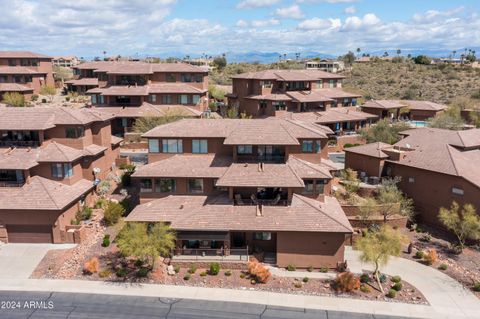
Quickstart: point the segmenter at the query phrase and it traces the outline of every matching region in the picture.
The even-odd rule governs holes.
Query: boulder
[[[176,273],[173,266],[172,265],[168,265],[167,268],[167,274],[171,276],[175,275]]]

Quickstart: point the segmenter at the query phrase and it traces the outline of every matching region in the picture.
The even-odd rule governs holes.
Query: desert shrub
[[[360,288],[360,292],[361,291],[364,293],[369,293],[371,290],[369,286],[365,284],[361,284]]]
[[[90,275],[99,271],[99,262],[98,258],[94,257],[92,258],[86,262],[85,263],[83,269],[83,273],[87,275]]]
[[[90,219],[92,215],[92,208],[85,206],[80,210],[78,211],[77,212],[75,216],[75,217],[77,221],[82,221]]]
[[[437,261],[438,261],[438,257],[437,253],[435,249],[429,249],[425,255],[424,256],[424,260],[427,265],[431,265]]]
[[[480,292],[480,282],[476,282],[475,284],[474,282],[473,290],[477,292]]]
[[[186,275],[182,278],[187,281],[191,278],[191,277],[190,273],[189,273],[185,274]]]
[[[295,288],[299,288],[298,289],[303,287],[302,283],[298,282],[295,282],[294,285]]]
[[[106,268],[107,269],[102,269],[99,273],[99,277],[102,278],[106,278],[111,276],[112,275],[112,271],[110,269]]]
[[[305,277],[301,280],[305,283],[307,283],[309,280],[309,278],[307,277]]]
[[[349,272],[341,272],[343,273],[338,274],[335,280],[334,286],[336,291],[339,292],[350,292],[354,290],[359,289],[360,285],[360,282],[359,278],[355,277],[353,273]]]
[[[367,274],[362,274],[360,277],[360,282],[362,283],[366,283],[370,282],[370,276]]]
[[[205,271],[201,272],[199,275],[202,277],[203,277],[207,276],[207,272]]]
[[[136,259],[138,260],[135,260],[134,264],[136,268],[137,267],[138,268],[143,266],[144,265],[144,261],[140,259]]]
[[[243,279],[247,276],[246,275],[245,273],[241,273],[240,276],[241,279]]]
[[[256,261],[253,261],[248,263],[247,268],[248,266],[248,273],[255,278],[258,282],[262,283],[266,283],[270,277],[271,276],[270,272],[265,266],[260,263]]]
[[[439,270],[443,270],[443,271],[448,269],[448,265],[445,263],[441,263],[443,264],[440,264],[438,268]]]
[[[218,275],[220,271],[220,264],[216,262],[215,263],[211,263],[210,265],[209,274],[212,275]]]
[[[7,92],[3,94],[3,98],[1,102],[14,107],[24,107],[26,104],[24,95],[21,94],[17,92]]]
[[[37,101],[39,97],[38,94],[34,94],[31,96],[31,100],[34,102]]]
[[[94,207],[96,209],[103,209],[107,208],[110,202],[106,199],[100,198],[95,202]]]
[[[123,268],[119,268],[116,272],[116,276],[119,277],[126,277],[128,273],[128,270],[127,269],[122,267]]]
[[[111,185],[109,181],[107,180],[103,180],[98,184],[97,189],[98,193],[102,196],[104,196],[110,191]]]
[[[149,272],[149,268],[145,267],[140,268],[137,272],[136,275],[136,276],[142,278],[147,277],[147,276]]]
[[[102,242],[102,246],[104,247],[108,247],[110,244],[110,236],[109,234],[105,234]]]
[[[425,254],[423,251],[419,250],[418,250],[415,255],[415,258],[419,259],[423,259],[423,258]]]
[[[319,272],[323,273],[327,273],[328,272],[328,268],[326,267],[321,267],[319,271]]]
[[[197,270],[197,266],[195,265],[191,265],[191,267],[186,271],[190,274],[194,274]]]
[[[104,220],[107,225],[112,225],[116,224],[125,211],[124,207],[119,203],[117,203],[111,202],[105,210],[104,215]]]
[[[393,289],[390,289],[387,294],[386,296],[389,298],[395,298],[396,296],[397,291]]]
[[[228,271],[225,271],[224,275],[228,277],[232,275],[232,272],[230,270],[226,270]]]
[[[400,276],[393,276],[391,279],[392,282],[397,283],[401,282],[401,280],[402,280]]]
[[[290,271],[296,271],[296,266],[292,264],[290,264],[287,266],[287,270]]]
[[[307,269],[308,272],[313,272],[314,269],[313,266],[309,266]]]
[[[432,240],[432,236],[428,233],[425,233],[421,236],[420,236],[419,240],[425,242],[430,242]]]
[[[394,289],[396,291],[400,291],[403,287],[402,283],[400,282],[395,283],[392,287],[392,289]]]
[[[180,271],[180,267],[181,266],[178,265],[174,266],[174,269],[175,273],[179,273]]]
[[[381,283],[385,283],[387,279],[387,278],[385,274],[381,274],[380,273],[379,280]]]

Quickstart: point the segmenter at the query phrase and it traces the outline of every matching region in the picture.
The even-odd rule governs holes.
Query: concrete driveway
[[[0,269],[2,270],[0,273],[0,279],[27,279],[48,251],[54,249],[66,249],[74,247],[76,246],[72,244],[2,244],[0,247]]]

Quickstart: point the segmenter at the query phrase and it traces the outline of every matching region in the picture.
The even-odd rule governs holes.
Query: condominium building
[[[254,255],[259,259],[282,267],[292,264],[298,267],[334,267],[344,261],[344,243],[352,228],[339,203],[331,194],[333,164],[327,158],[327,135],[332,133],[329,128],[314,124],[276,118],[243,120],[225,119],[186,119],[159,126],[143,135],[149,142],[149,163],[137,169],[132,178],[139,188],[140,203],[126,219],[127,221],[156,222],[167,222],[176,231],[177,239],[174,259],[193,260],[199,256],[212,260],[245,261],[247,255]]]
[[[104,179],[111,170],[119,151],[120,139],[111,135],[110,130],[111,116],[87,109],[51,108],[24,108],[2,107],[0,121],[0,240],[10,242],[39,242],[58,243],[73,242],[71,221],[75,218],[75,213],[85,205],[91,204],[93,191],[100,180]]]
[[[363,112],[369,113],[378,116],[379,118],[398,119],[407,119],[415,121],[423,121],[429,118],[435,117],[435,115],[444,111],[447,107],[446,105],[435,103],[430,101],[410,100],[369,100],[361,106]]]

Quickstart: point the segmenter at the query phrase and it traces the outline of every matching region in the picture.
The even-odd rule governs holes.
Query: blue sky
[[[360,47],[364,52],[391,49],[445,49],[449,50],[480,46],[480,0],[390,0],[171,0],[79,0],[74,2],[58,0],[0,0],[0,6],[4,9],[0,21],[0,48],[36,51],[53,55],[74,54],[80,56],[102,55],[104,49],[108,55],[160,54],[181,53],[194,55],[203,53],[214,54],[225,52],[303,52],[312,51],[333,54],[341,54]]]

